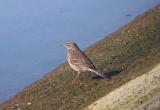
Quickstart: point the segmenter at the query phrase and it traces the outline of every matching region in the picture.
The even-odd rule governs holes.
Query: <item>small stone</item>
[[[28,101],[27,105],[31,105],[33,103],[29,102]]]
[[[17,108],[17,110],[21,110],[21,108]]]

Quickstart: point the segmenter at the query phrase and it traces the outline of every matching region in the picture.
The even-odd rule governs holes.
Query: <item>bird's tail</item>
[[[95,70],[91,69],[89,70],[94,73],[95,73],[104,78],[104,76]]]

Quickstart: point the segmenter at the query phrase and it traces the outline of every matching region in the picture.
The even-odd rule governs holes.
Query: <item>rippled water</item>
[[[14,95],[23,88],[36,80],[40,79],[43,75],[65,61],[65,56],[66,52],[62,45],[67,41],[76,41],[83,49],[102,38],[108,34],[115,31],[120,27],[132,20],[138,15],[160,3],[160,0],[98,0],[1,0],[0,3],[0,103]]]

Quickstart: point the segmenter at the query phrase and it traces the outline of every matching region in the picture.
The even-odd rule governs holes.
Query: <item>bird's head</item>
[[[65,44],[64,43],[64,47],[68,49],[73,49],[78,48],[77,44],[73,42],[69,42]]]

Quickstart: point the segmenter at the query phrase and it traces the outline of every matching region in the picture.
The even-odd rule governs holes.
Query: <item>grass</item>
[[[158,6],[148,12],[144,13],[144,15],[138,17],[132,22],[123,27],[116,32],[113,33],[103,39],[90,47],[86,49],[86,53],[92,60],[96,66],[99,71],[105,74],[111,78],[111,80],[107,79],[101,79],[97,77],[93,74],[89,72],[82,73],[79,78],[73,85],[69,83],[73,80],[75,71],[70,68],[67,63],[63,64],[53,71],[48,74],[42,79],[27,87],[23,91],[19,93],[14,97],[0,106],[0,110],[15,110],[19,107],[23,110],[81,110],[95,101],[100,98],[104,96],[111,91],[131,80],[139,76],[153,68],[156,64],[160,63],[160,17],[160,6]],[[28,101],[32,103],[31,105],[27,105]],[[19,106],[15,106],[15,104],[19,104]]]

